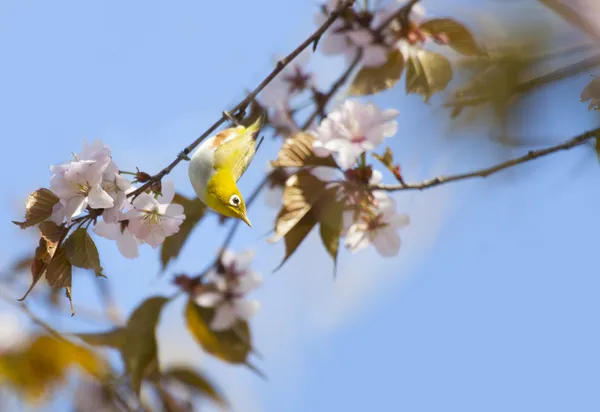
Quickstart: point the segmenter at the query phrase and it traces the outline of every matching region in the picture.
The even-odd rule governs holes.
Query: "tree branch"
[[[312,44],[318,41],[324,33],[343,12],[354,4],[354,0],[345,0],[340,5],[317,30],[285,58],[277,62],[276,66],[255,89],[232,109],[223,113],[222,117],[219,119],[179,154],[174,161],[155,175],[147,182],[134,191],[128,194],[128,197],[135,197],[147,190],[151,185],[160,180],[168,174],[198,146],[203,140],[209,136],[220,126],[230,118],[224,113],[231,113],[239,118],[243,117],[246,108],[265,87],[292,61],[305,49]]]
[[[589,131],[575,137],[557,145],[543,149],[530,151],[524,155],[495,165],[490,167],[466,173],[446,176],[440,176],[424,181],[420,183],[388,185],[376,185],[369,187],[373,190],[393,191],[420,190],[426,189],[457,181],[465,180],[478,177],[483,178],[501,171],[508,168],[521,164],[564,150],[568,150],[580,145],[593,138],[597,138],[600,133],[600,127]]]
[[[406,20],[412,9],[420,0],[409,0],[408,2],[391,15],[378,26],[375,30],[376,33],[380,33],[381,31],[395,20],[398,19],[402,20]],[[403,29],[404,31],[404,26]]]

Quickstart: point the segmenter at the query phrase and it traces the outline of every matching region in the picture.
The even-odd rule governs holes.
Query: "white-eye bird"
[[[215,211],[225,216],[240,219],[251,227],[251,223],[246,214],[246,207],[242,196],[237,186],[237,182],[247,169],[263,139],[257,142],[258,134],[263,124],[264,118],[262,114],[252,125],[245,127],[240,125],[226,129],[204,140],[192,155],[189,164],[188,172],[191,183],[199,199],[206,205]]]

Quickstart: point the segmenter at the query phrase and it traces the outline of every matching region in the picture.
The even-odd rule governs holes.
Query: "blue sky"
[[[582,147],[479,181],[470,181],[421,192],[396,194],[402,209],[411,215],[411,226],[402,232],[403,246],[399,257],[383,260],[372,249],[353,256],[343,252],[336,281],[331,278],[331,264],[314,233],[282,270],[271,275],[283,255],[282,245],[267,245],[264,235],[271,227],[276,211],[259,204],[249,211],[254,228],[242,227],[232,247],[257,250],[256,269],[264,274],[265,284],[256,294],[263,306],[253,323],[256,345],[266,359],[257,362],[270,378],[266,383],[244,368],[235,368],[204,356],[185,331],[181,316],[183,301],[173,302],[164,313],[158,332],[162,365],[181,361],[205,369],[223,388],[239,412],[278,411],[385,410],[418,412],[449,411],[597,411],[600,407],[600,335],[596,323],[600,312],[597,239],[600,228],[597,209],[600,198],[598,161],[589,147]],[[6,0],[0,3],[0,49],[4,62],[0,71],[0,128],[5,156],[1,169],[5,182],[0,211],[6,223],[0,226],[0,263],[6,264],[32,248],[37,241],[8,222],[19,218],[26,194],[48,184],[50,164],[59,163],[81,148],[83,138],[103,138],[121,169],[158,171],[226,109],[232,106],[271,69],[276,56],[289,52],[313,30],[312,19],[318,2],[269,0],[218,2],[179,1],[29,2]],[[389,140],[408,180],[415,181],[442,173],[460,172],[490,164],[524,149],[506,150],[485,138],[491,133],[484,126],[450,133],[448,117],[437,106],[439,98],[429,106],[397,89],[371,99],[381,106],[399,108],[399,133]],[[113,243],[98,238],[102,261],[125,315],[148,295],[173,292],[168,280],[173,273],[201,271],[217,249],[226,233],[212,218],[203,222],[164,277],[159,277],[158,253],[146,246],[137,261],[122,259]],[[511,134],[533,136],[548,145],[596,126],[598,118],[579,102],[579,94],[590,77],[583,75],[531,97],[528,126],[510,130]],[[268,140],[240,184],[243,193],[250,193],[277,149],[277,141]],[[82,271],[74,277],[74,305],[102,308],[90,276]],[[343,69],[342,61],[317,58],[314,63],[324,85]],[[100,330],[107,325],[93,325],[66,316],[52,322],[62,330]],[[425,3],[433,13],[457,15],[473,3],[456,1],[456,8],[434,0]],[[192,195],[184,164],[171,175],[179,191]],[[521,5],[496,5],[494,11],[505,15],[520,14]],[[467,22],[483,8],[465,13]]]

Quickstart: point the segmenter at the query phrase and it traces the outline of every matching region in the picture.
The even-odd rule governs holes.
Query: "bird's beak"
[[[251,228],[252,226],[250,221],[246,215],[247,214],[243,214],[241,217],[241,221],[242,220]]]

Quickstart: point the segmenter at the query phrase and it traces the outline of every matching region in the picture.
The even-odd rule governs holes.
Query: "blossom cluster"
[[[90,146],[85,140],[82,152],[73,155],[73,160],[51,167],[52,176],[49,189],[61,200],[54,206],[51,220],[58,224],[71,224],[73,220],[87,211],[94,213],[94,232],[100,236],[116,241],[120,251],[126,258],[136,258],[139,254],[139,245],[146,243],[156,248],[168,237],[178,232],[181,224],[185,218],[183,206],[171,203],[175,195],[173,182],[162,183],[161,194],[157,196],[144,192],[132,200],[128,196],[134,189],[131,181],[124,177],[112,158],[110,148],[97,139]],[[98,222],[97,216],[101,216],[102,220]]]
[[[209,326],[215,331],[231,329],[239,320],[247,321],[259,310],[260,306],[258,300],[246,300],[244,296],[262,284],[262,276],[249,268],[255,254],[250,250],[236,254],[230,250],[225,250],[220,257],[219,263],[202,277],[202,282],[190,291],[194,297],[195,303],[199,306],[216,310]],[[186,288],[190,278],[178,278],[175,282]]]

